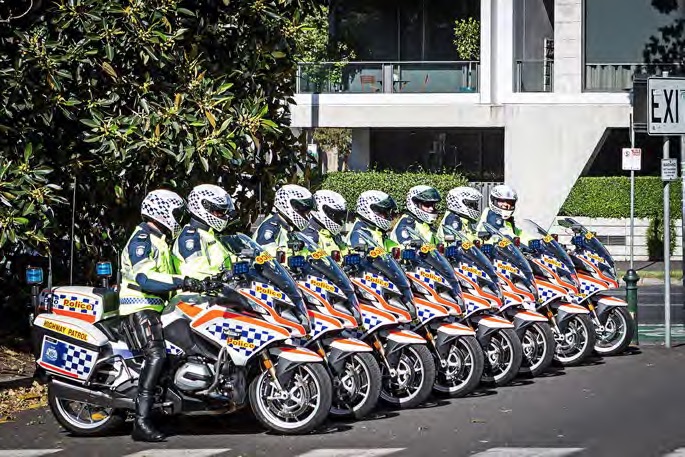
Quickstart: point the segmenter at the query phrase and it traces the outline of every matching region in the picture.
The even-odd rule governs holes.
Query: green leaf
[[[80,119],[80,122],[84,124],[89,127],[94,128],[99,128],[100,126],[100,124],[93,120],[89,119]]]
[[[207,173],[209,170],[209,165],[208,161],[206,157],[202,155],[200,155],[199,158],[203,168]]]
[[[24,161],[27,162],[32,155],[33,153],[33,148],[32,143],[27,143],[24,149]]]
[[[114,49],[110,44],[109,42],[105,44],[105,50],[108,60],[112,61],[114,57]]]
[[[118,77],[116,72],[112,66],[107,62],[103,62],[102,65],[103,70],[111,76],[112,76],[112,78],[116,80]]]
[[[195,13],[185,8],[179,8],[175,10],[178,12],[178,13],[186,16],[195,17]]]

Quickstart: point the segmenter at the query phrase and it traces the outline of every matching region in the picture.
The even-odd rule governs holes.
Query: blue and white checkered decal
[[[560,296],[559,292],[552,289],[538,282],[537,284],[539,300],[542,302],[545,302],[553,298]]]
[[[385,277],[371,273],[366,273],[364,277],[360,278],[361,283],[377,292],[379,292],[386,288],[390,290],[396,290],[396,286],[392,282],[388,281]],[[383,285],[379,284],[380,281]]]
[[[383,323],[383,320],[379,319],[376,315],[362,310],[363,325],[368,329],[372,329],[379,325]]]
[[[497,272],[498,272],[505,276],[506,278],[511,279],[512,273],[520,275],[520,269],[508,262],[502,261],[497,259],[493,264]]]
[[[49,336],[45,336],[43,342],[40,361],[42,366],[46,368],[55,368],[57,372],[62,372],[68,376],[79,379],[86,380],[89,376],[98,356],[97,352],[93,351],[53,338]]]
[[[330,329],[331,327],[327,322],[322,319],[318,319],[315,315],[313,317],[310,313],[310,320],[312,329],[311,332],[312,337],[315,337],[324,332]]]
[[[239,342],[245,345],[237,344],[229,344],[230,347],[242,355],[249,357],[254,351],[275,338],[270,332],[232,321],[227,322],[225,321],[221,322],[213,321],[204,329],[214,336],[224,342],[229,340]]]
[[[336,294],[341,294],[340,289],[332,282],[324,278],[308,275],[307,279],[304,283],[304,286],[308,289],[318,294],[327,300],[327,295],[330,291]],[[333,290],[328,290],[317,285],[317,283],[323,283]]]
[[[541,255],[540,262],[544,265],[555,270],[560,269],[564,271],[570,271],[566,265],[555,258],[547,255]]]
[[[431,308],[423,306],[422,305],[417,303],[416,306],[417,313],[417,317],[423,322],[427,321],[431,319],[437,315]]]
[[[165,341],[166,349],[167,354],[177,355],[181,355],[185,352],[179,347],[168,341]]]
[[[88,298],[81,296],[77,296],[62,294],[53,294],[53,307],[59,309],[87,315],[91,315],[95,316],[97,313],[97,307],[101,302],[95,298]],[[75,306],[78,303],[85,305],[87,307]]]
[[[280,300],[288,302],[291,302],[290,298],[284,293],[270,285],[263,283],[254,281],[250,288],[246,289],[250,295],[264,302],[270,306],[274,306],[274,295],[280,295]]]
[[[151,297],[120,297],[120,305],[141,305],[160,306],[164,306],[165,303],[163,299],[159,298]]]
[[[574,294],[573,298],[573,302],[577,304],[581,303],[587,296],[601,290],[603,290],[606,288],[600,286],[595,283],[590,281],[584,280],[582,276],[578,277],[580,285],[579,290],[579,294]]]
[[[411,276],[421,281],[432,289],[435,289],[436,282],[441,284],[445,283],[444,279],[439,275],[430,270],[420,267],[418,267],[416,272],[409,273]]]

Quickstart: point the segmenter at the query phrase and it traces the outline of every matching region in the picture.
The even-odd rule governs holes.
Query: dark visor
[[[326,206],[324,206],[323,210],[324,214],[336,223],[341,224],[345,221],[347,212],[346,210],[342,210],[336,209]]]

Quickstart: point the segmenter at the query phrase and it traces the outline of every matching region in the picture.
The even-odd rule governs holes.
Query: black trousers
[[[145,359],[140,375],[138,383],[138,396],[144,396],[149,397],[153,396],[161,374],[166,356],[166,349],[164,341],[162,325],[160,313],[150,309],[137,312],[128,316],[127,323],[132,337],[135,338],[135,342],[144,353]]]

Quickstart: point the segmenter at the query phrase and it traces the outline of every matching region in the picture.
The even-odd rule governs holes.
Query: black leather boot
[[[150,417],[154,400],[154,396],[144,394],[140,393],[136,400],[136,410],[133,430],[131,436],[134,441],[157,442],[165,441],[165,435],[153,427]]]

